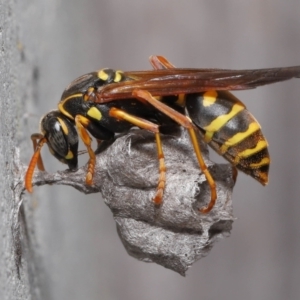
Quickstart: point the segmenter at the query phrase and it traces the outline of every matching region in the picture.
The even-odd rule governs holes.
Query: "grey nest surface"
[[[207,204],[210,200],[210,189],[205,177],[199,168],[188,134],[184,129],[180,130],[177,135],[162,135],[162,140],[166,166],[166,187],[163,198],[163,203],[158,207],[153,204],[152,199],[156,190],[158,179],[158,164],[156,148],[153,134],[140,129],[133,129],[125,135],[121,136],[110,146],[104,151],[97,155],[97,160],[93,185],[88,187],[85,183],[85,167],[73,172],[64,171],[51,174],[44,172],[37,172],[32,183],[39,186],[46,183],[70,185],[84,193],[90,193],[101,192],[104,200],[111,210],[117,226],[118,233],[129,255],[146,262],[154,262],[175,271],[184,276],[188,268],[196,261],[208,253],[217,239],[225,236],[229,236],[233,221],[231,196],[234,183],[234,172],[231,164],[214,164],[208,160],[208,153],[206,145],[200,141],[202,152],[206,163],[217,185],[217,193],[218,197],[215,207],[207,214],[200,213],[199,209]]]

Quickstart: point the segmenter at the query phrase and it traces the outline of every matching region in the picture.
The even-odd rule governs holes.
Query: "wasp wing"
[[[179,69],[181,68],[141,71],[124,72],[126,77],[133,79],[123,82],[110,84],[99,89],[97,102],[107,102],[119,99],[131,98],[133,90],[138,89],[148,90],[154,96],[162,96],[200,92],[211,90],[241,90],[250,89],[264,85],[300,77],[300,65],[294,67],[278,68],[243,70],[213,69]]]

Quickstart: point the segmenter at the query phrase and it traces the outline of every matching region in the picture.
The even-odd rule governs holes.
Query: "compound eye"
[[[51,153],[59,160],[63,163],[68,163],[69,169],[73,170],[77,169],[78,140],[78,135],[73,123],[58,111],[53,111],[44,117],[41,121],[41,129],[47,141],[48,146]]]
[[[62,127],[58,119],[51,119],[53,120],[49,120],[48,124],[49,126],[46,136],[48,143],[49,147],[58,155],[63,158],[68,154],[69,147],[67,139]]]

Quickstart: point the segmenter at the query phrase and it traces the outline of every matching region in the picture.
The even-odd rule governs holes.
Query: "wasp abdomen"
[[[186,107],[190,117],[194,123],[201,131],[204,136],[204,140],[216,151],[239,169],[257,180],[264,185],[268,183],[268,173],[270,160],[267,141],[263,135],[259,124],[252,115],[246,108],[244,104],[230,93],[226,91],[206,91],[208,92],[187,95],[186,100]]]

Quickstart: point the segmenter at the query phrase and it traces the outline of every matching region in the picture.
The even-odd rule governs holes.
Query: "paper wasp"
[[[98,144],[113,141],[116,133],[126,132],[134,126],[153,132],[156,142],[159,164],[159,175],[157,189],[153,200],[155,204],[161,204],[166,183],[166,171],[160,133],[164,127],[184,126],[188,131],[200,168],[205,175],[211,191],[211,199],[207,206],[199,210],[204,213],[209,212],[213,207],[217,198],[216,185],[202,157],[200,146],[195,132],[199,132],[205,142],[231,163],[236,168],[251,176],[265,186],[268,181],[268,172],[270,161],[267,142],[261,131],[260,126],[241,101],[231,94],[228,90],[243,90],[290,79],[296,77],[300,77],[300,66],[294,67],[248,70],[208,69],[188,69],[176,68],[165,58],[161,56],[151,56],[149,60],[154,70],[126,72],[104,69],[81,76],[71,83],[65,90],[58,105],[58,109],[50,112],[42,117],[40,124],[41,133],[32,135],[35,151],[28,168],[25,180],[26,189],[31,193],[33,172],[36,164],[40,170],[44,170],[40,152],[43,145],[47,143],[51,153],[62,162],[67,164],[70,170],[77,170],[78,142],[78,134],[87,148],[89,159],[86,176],[86,183],[92,185],[96,157],[91,145],[91,135],[98,140]]]

